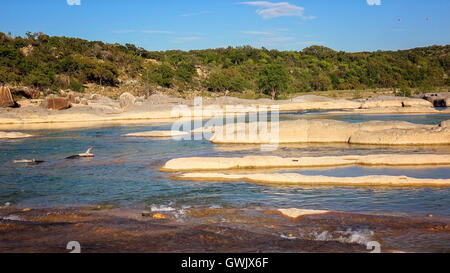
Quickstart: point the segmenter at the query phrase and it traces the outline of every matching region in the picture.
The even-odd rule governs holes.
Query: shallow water
[[[235,145],[213,145],[207,141],[183,141],[121,137],[127,133],[151,130],[170,130],[172,124],[143,124],[126,126],[110,126],[98,128],[65,130],[40,130],[31,132],[41,137],[29,139],[9,141],[0,141],[0,203],[10,202],[23,206],[54,207],[68,207],[82,205],[110,204],[127,207],[171,206],[212,207],[216,206],[246,208],[251,206],[274,207],[292,207],[359,212],[423,214],[450,216],[450,188],[314,187],[273,186],[240,182],[203,182],[170,180],[171,173],[165,173],[158,170],[167,160],[177,157],[202,156],[241,156],[251,154],[290,156],[314,156],[380,153],[427,153],[450,154],[450,146],[406,146],[402,147],[337,144],[301,144],[283,145],[273,152],[261,152],[259,146]],[[353,176],[372,174],[405,175],[423,178],[450,178],[450,167],[428,168],[379,168],[345,167],[339,168],[288,170],[310,175]],[[403,120],[427,124],[433,124],[450,117],[433,115],[402,116]],[[338,116],[334,118],[354,122],[359,122],[371,119],[398,120],[398,116],[382,116],[378,115],[362,116]],[[89,147],[94,147],[95,158],[69,160],[63,158],[84,151]],[[14,164],[12,160],[36,158],[47,162],[36,166]]]
[[[443,121],[450,120],[450,114],[446,113],[439,114],[428,114],[424,115],[418,114],[373,114],[369,115],[353,114],[339,113],[341,114],[330,114],[325,111],[320,111],[318,112],[297,112],[282,114],[280,114],[280,120],[290,120],[302,118],[317,119],[330,119],[348,122],[351,123],[357,123],[371,121],[375,120],[378,121],[392,121],[392,120],[409,122],[419,124],[438,124]]]

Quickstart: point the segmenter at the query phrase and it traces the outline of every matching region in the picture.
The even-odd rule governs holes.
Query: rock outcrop
[[[54,96],[55,95],[51,95],[46,98],[46,99],[42,104],[41,106],[47,109],[52,110],[63,110],[67,109],[71,107],[71,105],[68,99],[60,97]]]
[[[19,132],[4,132],[0,131],[0,139],[14,139],[29,138],[34,136],[32,135]]]
[[[374,175],[370,176],[350,177],[313,176],[299,174],[297,173],[267,173],[235,174],[213,173],[203,173],[187,173],[177,176],[176,179],[183,180],[214,181],[243,181],[279,185],[284,185],[315,186],[319,185],[334,186],[381,186],[404,187],[450,187],[450,179],[422,179],[403,176]]]
[[[259,123],[241,124],[233,126],[214,127],[214,135],[210,138],[211,143],[246,144],[320,143],[339,143],[362,144],[395,145],[416,145],[439,144],[450,144],[450,128],[431,125],[425,125],[394,121],[390,122],[374,121],[359,123],[348,123],[340,121],[330,120],[290,120],[277,123],[267,123],[267,133],[262,130],[257,130]],[[275,128],[278,123],[278,132]]]
[[[426,127],[411,129],[402,129],[396,128],[378,131],[359,131],[355,133],[350,137],[349,142],[351,144],[363,144],[386,145],[425,145],[446,144],[450,144],[450,128],[444,128],[439,126],[435,126],[431,128],[426,128]]]
[[[271,106],[279,106],[280,111],[291,111],[312,110],[316,109],[327,110],[339,109],[341,111],[327,112],[332,115],[347,114],[375,114],[398,113],[406,114],[427,113],[446,114],[450,113],[450,109],[442,110],[427,106],[400,107],[397,101],[394,107],[384,107],[365,109],[360,109],[362,101],[339,100],[317,96],[301,96],[291,100],[273,101],[266,99],[248,100],[229,97],[209,98],[203,98],[203,111],[194,111],[194,100],[167,97],[162,95],[153,95],[144,101],[140,98],[136,98],[130,94],[123,94],[122,100],[113,100],[95,93],[91,98],[85,95],[75,96],[75,104],[79,104],[70,111],[62,111],[44,112],[40,114],[30,114],[34,111],[29,111],[27,107],[34,107],[36,103],[41,103],[41,100],[22,100],[20,103],[24,110],[16,111],[9,111],[0,117],[0,124],[29,124],[63,122],[67,123],[83,121],[98,122],[113,121],[148,120],[160,122],[174,121],[181,117],[189,119],[200,118],[213,118],[224,114],[224,113],[244,116],[247,113],[267,110]],[[335,136],[330,137],[326,135],[328,128],[324,128],[323,141],[336,141],[341,142],[349,138],[348,131],[341,132],[340,128],[335,128]],[[229,143],[261,143],[262,140],[240,142],[234,140]],[[298,139],[287,139],[287,143],[298,142]],[[308,137],[304,142],[315,141],[312,137]],[[217,143],[226,143],[217,137]],[[402,97],[402,103],[406,105],[407,102]],[[314,133],[308,132],[309,136],[314,136]],[[67,92],[62,92],[63,96],[67,96]],[[314,125],[311,125],[310,131],[313,130]],[[48,103],[44,102],[43,107]],[[238,105],[243,107],[234,107]],[[172,111],[177,109],[181,111]]]
[[[429,93],[421,95],[419,97],[430,102],[436,107],[450,107],[450,92],[445,92],[441,93]]]
[[[434,105],[430,102],[422,99],[420,99],[401,97],[380,96],[375,98],[368,99],[363,101],[360,108],[363,109],[379,108],[396,107],[431,107]]]
[[[193,171],[245,169],[289,168],[322,167],[355,165],[370,166],[420,166],[425,165],[429,166],[446,165],[450,165],[450,155],[432,154],[376,154],[374,155],[360,155],[338,156],[310,157],[285,158],[274,156],[265,156],[227,157],[201,157],[179,158],[173,159],[168,162],[160,169],[164,171]]]
[[[10,89],[6,87],[2,87],[1,85],[0,90],[0,107],[16,107],[17,105],[12,96]]]

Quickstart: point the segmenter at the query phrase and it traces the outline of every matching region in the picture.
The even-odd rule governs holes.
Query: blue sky
[[[421,46],[450,44],[450,1],[446,0],[298,0],[279,1],[211,0],[16,0],[2,2],[2,14],[0,18],[0,31],[17,35],[24,35],[27,31],[42,32],[53,35],[74,37],[116,43],[132,43],[150,50],[182,49],[184,50],[246,45],[284,50],[300,50],[312,44],[324,45],[334,49],[353,52],[358,51],[391,50],[411,48]]]

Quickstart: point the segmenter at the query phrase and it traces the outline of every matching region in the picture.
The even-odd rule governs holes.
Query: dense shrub
[[[191,89],[203,86],[211,91],[227,91],[241,92],[246,89],[266,92],[268,95],[302,91],[316,91],[371,88],[393,88],[402,87],[401,95],[408,95],[407,88],[429,93],[437,87],[450,86],[450,46],[433,46],[408,50],[347,53],[320,46],[312,46],[300,51],[283,51],[253,48],[248,46],[186,51],[175,50],[155,52],[151,52],[131,44],[108,44],[98,41],[88,41],[76,38],[54,37],[41,33],[26,33],[25,37],[11,37],[0,32],[0,83],[23,84],[42,89],[68,88],[82,90],[83,84],[92,83],[105,86],[117,86],[120,78],[130,78],[156,85],[167,87],[175,86]],[[209,76],[197,75],[197,65],[211,72]]]

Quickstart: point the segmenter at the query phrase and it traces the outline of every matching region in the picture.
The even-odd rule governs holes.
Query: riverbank
[[[29,125],[35,128],[46,128],[50,124],[63,127],[78,126],[81,122],[87,125],[91,123],[120,122],[126,123],[140,121],[164,122],[175,121],[181,117],[190,118],[208,118],[227,113],[240,114],[262,111],[278,109],[282,112],[318,110],[340,110],[340,112],[366,114],[397,113],[401,114],[424,113],[432,114],[441,113],[450,113],[450,109],[438,110],[434,108],[431,102],[421,99],[382,96],[377,98],[353,100],[337,99],[312,95],[307,95],[285,100],[274,101],[267,99],[249,100],[230,97],[208,98],[203,98],[201,111],[194,111],[194,100],[189,100],[161,95],[153,95],[146,99],[131,98],[128,104],[98,95],[89,100],[85,100],[83,104],[72,103],[72,108],[58,111],[45,109],[40,106],[42,100],[27,100],[19,101],[21,108],[0,108],[0,126],[9,125]]]
[[[370,242],[379,242],[382,252],[449,252],[448,233],[450,229],[450,219],[428,215],[375,215],[344,212],[333,212],[301,215],[295,219],[286,215],[274,208],[195,208],[149,212],[131,209],[95,207],[88,208],[53,209],[8,207],[0,209],[0,252],[41,253],[66,253],[71,251],[66,249],[68,242],[75,241],[79,242],[83,253],[120,252],[134,252],[157,253],[161,252],[184,253],[199,252],[203,253],[216,252],[238,253],[245,252],[358,252],[366,253],[371,251],[365,246]]]

